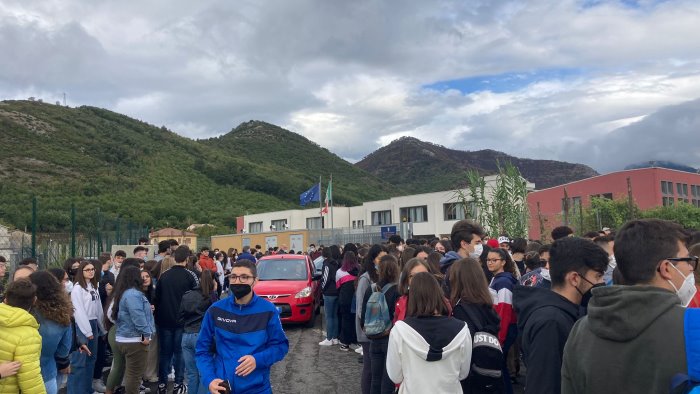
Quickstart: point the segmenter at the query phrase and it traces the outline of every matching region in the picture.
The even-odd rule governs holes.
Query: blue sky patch
[[[525,72],[512,72],[494,75],[484,75],[452,80],[440,81],[423,86],[424,88],[442,91],[454,89],[466,94],[482,91],[490,91],[496,93],[501,93],[521,90],[531,84],[543,81],[554,80],[565,80],[575,78],[584,74],[584,70],[577,68],[562,68],[558,69],[543,69]]]

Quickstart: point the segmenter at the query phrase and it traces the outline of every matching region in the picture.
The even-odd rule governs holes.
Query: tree
[[[459,189],[455,194],[467,213],[481,224],[491,235],[502,234],[507,234],[511,237],[527,237],[529,214],[527,202],[527,182],[521,175],[519,169],[509,162],[502,165],[497,162],[498,170],[496,185],[493,190],[486,190],[486,183],[483,177],[475,170],[467,170],[467,193]],[[474,209],[470,209],[473,205]]]

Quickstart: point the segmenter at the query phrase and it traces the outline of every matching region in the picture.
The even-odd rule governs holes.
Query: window
[[[662,197],[662,205],[665,206],[673,206],[674,204],[674,198],[672,197]]]
[[[692,206],[693,205],[697,207],[700,207],[700,185],[691,185],[692,202]]]
[[[352,228],[355,229],[356,227],[356,222],[354,219],[352,222]]]
[[[363,228],[364,226],[364,220],[357,220],[357,228]]]
[[[253,222],[249,223],[249,233],[257,233],[262,232],[262,222]]]
[[[457,220],[461,220],[466,218],[466,213],[463,204],[459,203],[443,203],[444,220],[446,221]]]
[[[410,207],[400,208],[400,216],[402,221],[413,222],[415,223],[420,222],[428,222],[428,215],[427,206],[418,206],[416,207]]]
[[[678,201],[681,202],[689,203],[688,194],[688,185],[686,184],[677,183],[676,185],[678,198]]]
[[[673,183],[669,181],[661,181],[662,201],[662,206],[670,206],[674,205],[674,192]],[[682,191],[682,187],[678,190]]]
[[[383,225],[390,224],[392,223],[391,212],[390,210],[386,210],[384,211],[373,211],[371,214],[372,225]]]
[[[271,225],[275,227],[273,228],[278,231],[283,230],[285,230],[287,227],[287,219],[280,219],[278,220],[273,220],[271,221]]]
[[[306,219],[306,228],[309,229],[322,229],[322,218],[320,217],[312,217]]]
[[[582,205],[581,198],[580,196],[578,197],[572,197],[572,203],[571,210],[572,208],[572,213],[576,215],[581,213]]]
[[[598,194],[590,195],[590,199],[592,200],[594,198],[599,198],[612,200],[613,198],[613,193],[601,193],[603,194]]]
[[[672,184],[671,182],[663,181],[661,181],[661,188],[662,194],[667,195],[673,195],[673,191]]]

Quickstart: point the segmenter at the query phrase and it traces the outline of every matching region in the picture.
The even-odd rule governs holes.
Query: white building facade
[[[319,207],[271,212],[247,215],[239,218],[238,223],[244,226],[238,229],[239,232],[254,233],[288,230],[344,229],[349,232],[360,231],[370,226],[374,227],[396,225],[409,222],[410,236],[441,236],[450,234],[452,226],[456,221],[469,217],[460,199],[458,190],[446,191],[394,197],[384,200],[366,202],[359,206],[347,207],[333,207],[332,212],[321,216]],[[487,200],[496,186],[497,175],[485,177]],[[534,190],[534,184],[527,183],[528,190]],[[468,195],[468,190],[460,190],[464,195]]]

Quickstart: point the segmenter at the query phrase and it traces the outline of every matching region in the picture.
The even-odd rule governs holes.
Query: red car
[[[306,323],[308,327],[313,327],[316,314],[320,307],[321,295],[320,280],[321,274],[316,273],[313,263],[308,256],[287,254],[288,255],[273,255],[263,257],[256,262],[258,282],[254,289],[257,295],[275,304],[279,312],[282,323]]]

